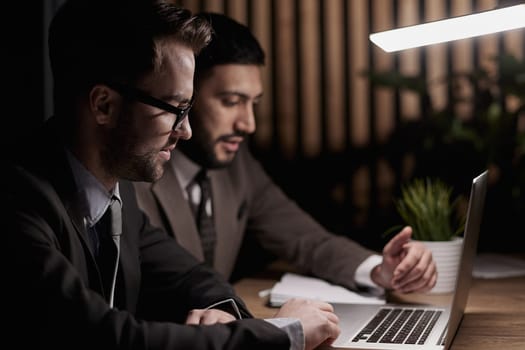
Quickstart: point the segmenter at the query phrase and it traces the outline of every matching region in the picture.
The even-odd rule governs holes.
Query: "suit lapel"
[[[203,259],[203,254],[200,239],[195,222],[190,208],[184,197],[175,174],[171,166],[167,166],[164,174],[158,181],[153,184],[152,188],[153,194],[159,202],[162,211],[166,218],[171,231],[175,233],[176,238],[178,242],[195,256],[202,261]],[[177,234],[177,232],[183,232],[184,234]]]
[[[89,238],[85,227],[82,208],[80,208],[81,203],[78,197],[78,189],[76,186],[70,164],[69,164],[64,146],[59,142],[60,138],[56,130],[55,119],[51,118],[46,125],[48,129],[49,136],[52,141],[43,143],[53,149],[46,154],[54,155],[50,158],[40,157],[37,161],[43,161],[47,160],[46,166],[41,168],[49,172],[49,178],[54,187],[70,218],[73,226],[83,245],[87,255],[91,255],[93,264],[94,260],[91,254],[91,246],[89,243]]]
[[[236,258],[231,252],[237,252],[243,235],[238,233],[240,228],[237,216],[239,201],[236,197],[232,182],[229,179],[228,172],[224,169],[218,169],[209,171],[212,186],[214,215],[217,237],[217,245],[215,253],[215,266],[217,270],[227,276],[231,274]]]
[[[87,251],[89,251],[92,259],[94,263],[94,261],[92,249],[86,228],[84,223],[84,219],[81,213],[83,213],[79,207],[79,200],[72,200],[66,209],[74,227],[79,235],[83,245]]]
[[[66,231],[58,231],[57,235],[61,234],[68,235],[77,235],[79,239],[78,245],[87,259],[85,264],[81,259],[77,259],[77,268],[83,273],[82,276],[86,276],[85,282],[102,293],[102,286],[95,260],[92,253],[88,235],[84,222],[82,211],[80,207],[80,202],[77,197],[78,189],[75,184],[73,175],[63,146],[60,142],[60,138],[56,132],[55,127],[55,121],[52,117],[46,124],[47,131],[41,134],[47,140],[37,143],[45,145],[50,149],[44,149],[43,154],[53,155],[50,157],[36,157],[34,162],[42,162],[42,165],[34,164],[42,171],[46,172],[46,176],[52,184],[58,196],[57,201],[63,204],[64,209],[70,219],[70,225],[67,225]],[[75,250],[77,243],[69,237],[65,237],[57,236],[62,241],[71,244],[70,252],[80,253]],[[100,282],[95,286],[95,281]]]

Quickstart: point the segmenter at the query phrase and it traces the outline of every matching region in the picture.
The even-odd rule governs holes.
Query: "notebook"
[[[447,350],[452,342],[463,316],[471,283],[473,263],[475,257],[486,192],[488,171],[485,171],[473,179],[469,199],[468,208],[463,238],[462,255],[453,296],[450,305],[444,306],[437,306],[422,304],[415,305],[388,303],[383,305],[371,304],[351,304],[333,303],[334,309],[340,320],[341,333],[332,346],[339,348],[364,349],[401,349],[405,350],[418,349]]]
[[[269,305],[273,307],[280,307],[283,303],[292,298],[304,298],[318,300],[322,300],[331,303],[353,303],[376,304],[386,304],[385,298],[383,292],[379,295],[360,293],[353,291],[338,285],[332,284],[322,279],[288,272],[283,275],[278,283],[277,282],[269,292]]]

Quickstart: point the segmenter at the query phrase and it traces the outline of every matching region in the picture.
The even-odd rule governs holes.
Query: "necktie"
[[[190,204],[194,213],[197,226],[201,239],[201,243],[205,261],[209,266],[213,266],[214,254],[216,243],[216,235],[213,215],[213,211],[211,193],[211,184],[205,170],[201,170],[190,184],[188,187],[188,192]]]
[[[95,228],[98,238],[98,248],[95,252],[97,264],[98,264],[106,297],[109,303],[110,307],[113,307],[115,287],[120,251],[120,236],[122,232],[121,203],[117,197],[113,196],[111,200],[110,205],[102,217],[95,226]]]

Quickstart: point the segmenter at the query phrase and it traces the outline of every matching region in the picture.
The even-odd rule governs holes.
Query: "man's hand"
[[[372,272],[372,280],[379,285],[385,288],[404,293],[415,292],[427,292],[435,286],[437,278],[437,269],[430,250],[420,242],[410,240],[412,233],[412,228],[408,226],[403,229],[386,244],[383,250],[383,260],[382,264],[375,267]]]
[[[237,320],[234,316],[224,311],[217,309],[192,309],[189,313],[187,318],[185,324],[192,325],[209,325],[219,323],[226,323]]]
[[[339,318],[335,314],[332,305],[321,301],[293,298],[284,303],[274,317],[290,317],[299,319],[302,325],[305,338],[305,350],[313,349],[322,344],[332,344],[340,333],[339,322]]]

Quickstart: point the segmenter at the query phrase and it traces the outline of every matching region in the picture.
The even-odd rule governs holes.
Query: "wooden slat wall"
[[[422,105],[417,95],[407,91],[398,92],[371,86],[362,73],[369,69],[395,69],[408,74],[424,73],[430,79],[436,79],[451,71],[470,70],[479,65],[495,70],[488,58],[503,50],[522,58],[524,54],[524,32],[517,31],[389,54],[372,45],[368,39],[368,33],[494,8],[498,0],[199,0],[181,0],[181,4],[195,11],[205,10],[225,13],[248,25],[260,40],[267,54],[267,64],[264,71],[265,96],[257,111],[257,131],[252,144],[269,171],[302,204],[322,220],[334,220],[334,215],[320,213],[325,204],[315,204],[319,199],[308,200],[317,187],[329,192],[324,199],[332,200],[343,210],[352,210],[349,222],[334,224],[334,228],[348,229],[366,226],[373,216],[372,212],[391,203],[391,192],[394,185],[410,174],[410,162],[402,169],[391,169],[383,158],[380,149],[398,122],[405,119],[420,118]],[[446,106],[450,88],[440,84],[431,86],[430,92],[436,108]],[[463,105],[458,112],[466,116],[471,106]],[[299,174],[302,181],[296,181]]]
[[[322,147],[322,142],[323,138],[319,130],[322,130],[321,110],[322,106],[319,98],[321,77],[322,71],[319,63],[322,57],[321,53],[318,49],[322,40],[322,33],[320,29],[323,21],[318,14],[319,6],[318,0],[306,0],[301,2],[299,10],[298,24],[299,36],[299,56],[301,60],[298,71],[299,83],[299,92],[298,109],[302,125],[301,132],[301,138],[304,145],[303,150],[306,156],[315,156],[319,154]]]

